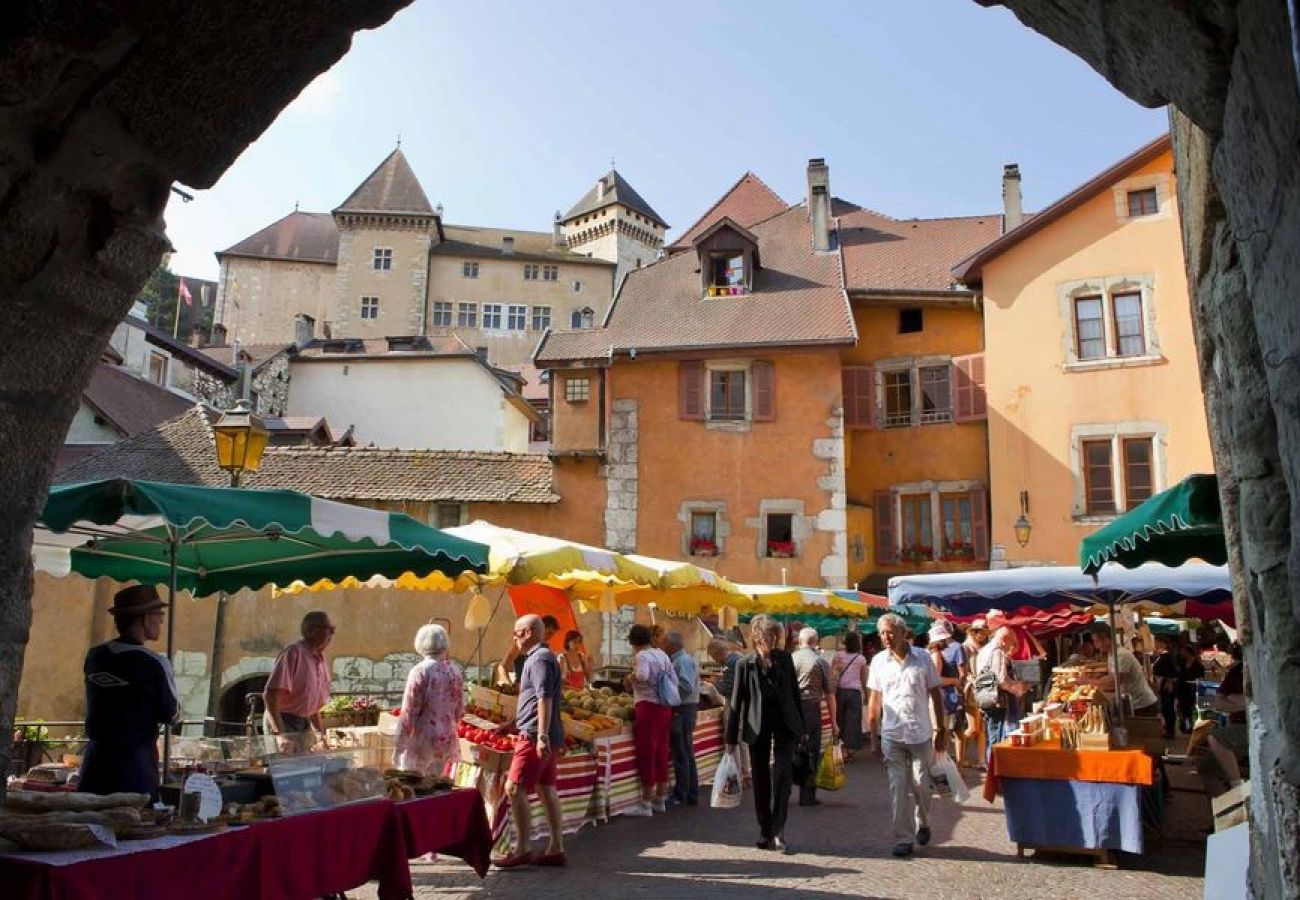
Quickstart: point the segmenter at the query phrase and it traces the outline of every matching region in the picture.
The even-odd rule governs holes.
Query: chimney
[[[506,256],[514,255],[514,237],[508,235],[502,237],[502,254]]]
[[[314,337],[315,318],[307,314],[297,314],[294,319],[295,346],[300,349],[304,347],[312,341]]]
[[[489,348],[485,346],[479,346],[475,348],[475,354],[482,362],[487,363],[489,359]]]
[[[1009,232],[1020,224],[1023,219],[1021,185],[1021,179],[1018,164],[1005,164],[1002,181],[1002,193],[1004,206],[1003,225],[1003,233]]]
[[[823,158],[813,158],[808,161],[807,170],[807,202],[813,235],[813,250],[818,251],[827,251],[831,249],[830,238],[831,216],[829,169]]]
[[[553,247],[562,249],[567,245],[563,234],[561,218],[561,213],[557,210],[554,215],[553,232]]]
[[[606,177],[601,177],[597,183],[597,199],[602,201],[605,197],[606,191]]]
[[[332,325],[331,321],[327,320],[322,323],[322,330],[323,338],[327,340],[332,339]]]
[[[212,345],[220,347],[226,345],[227,335],[228,334],[226,326],[220,323],[213,325],[212,334]]]
[[[205,331],[201,323],[196,322],[192,328],[190,346],[197,348],[204,346],[206,342],[206,336]]]

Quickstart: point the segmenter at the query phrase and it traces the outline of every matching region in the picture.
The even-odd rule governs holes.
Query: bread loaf
[[[32,823],[8,829],[4,834],[5,839],[29,850],[55,851],[88,848],[101,846],[116,847],[116,841],[113,830],[101,825],[55,822],[38,824]]]
[[[119,807],[105,810],[33,812],[4,809],[0,810],[0,834],[4,834],[10,828],[37,823],[55,823],[94,824],[106,826],[118,830],[139,825],[141,820],[140,810],[128,807]]]
[[[62,811],[84,812],[122,807],[141,808],[150,800],[147,794],[122,792],[106,795],[78,792],[41,792],[10,789],[7,793],[3,805],[7,808],[40,812]]]

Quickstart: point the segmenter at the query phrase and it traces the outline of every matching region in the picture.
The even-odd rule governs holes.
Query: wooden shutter
[[[774,363],[767,360],[757,360],[752,363],[750,372],[752,380],[753,402],[753,408],[752,417],[754,421],[774,421],[776,417],[775,408],[775,386]]]
[[[679,362],[679,418],[686,420],[703,420],[705,416],[704,389],[705,385],[705,367],[701,360]]]
[[[876,560],[878,564],[892,564],[897,562],[897,543],[894,516],[894,494],[890,491],[878,491],[874,493],[873,510]]]
[[[982,353],[952,358],[952,375],[955,404],[955,421],[961,422],[987,419],[987,401],[985,387],[984,357]]]
[[[866,429],[875,428],[875,383],[873,366],[845,366],[842,370],[843,404],[845,426],[849,428]]]
[[[988,561],[990,557],[988,533],[988,500],[987,489],[982,485],[971,489],[971,530],[974,559],[978,561]]]

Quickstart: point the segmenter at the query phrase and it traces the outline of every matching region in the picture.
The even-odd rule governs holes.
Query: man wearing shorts
[[[520,679],[515,724],[515,745],[506,787],[515,826],[516,844],[513,855],[493,861],[499,868],[512,868],[526,865],[566,866],[566,857],[562,842],[561,808],[556,786],[557,759],[564,746],[564,732],[560,714],[563,683],[561,668],[555,654],[544,644],[544,626],[541,617],[530,615],[517,619],[512,633],[515,644],[524,661]],[[534,789],[539,793],[545,811],[551,837],[546,852],[539,855],[530,850],[531,829],[529,795]]]

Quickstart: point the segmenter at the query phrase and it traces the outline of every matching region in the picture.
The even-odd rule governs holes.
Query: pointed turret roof
[[[388,156],[334,212],[403,214],[433,216],[435,212],[402,151],[398,147]]]
[[[566,222],[574,218],[594,212],[612,205],[621,205],[648,218],[666,229],[667,224],[615,169],[611,169],[572,207],[562,220]]]

